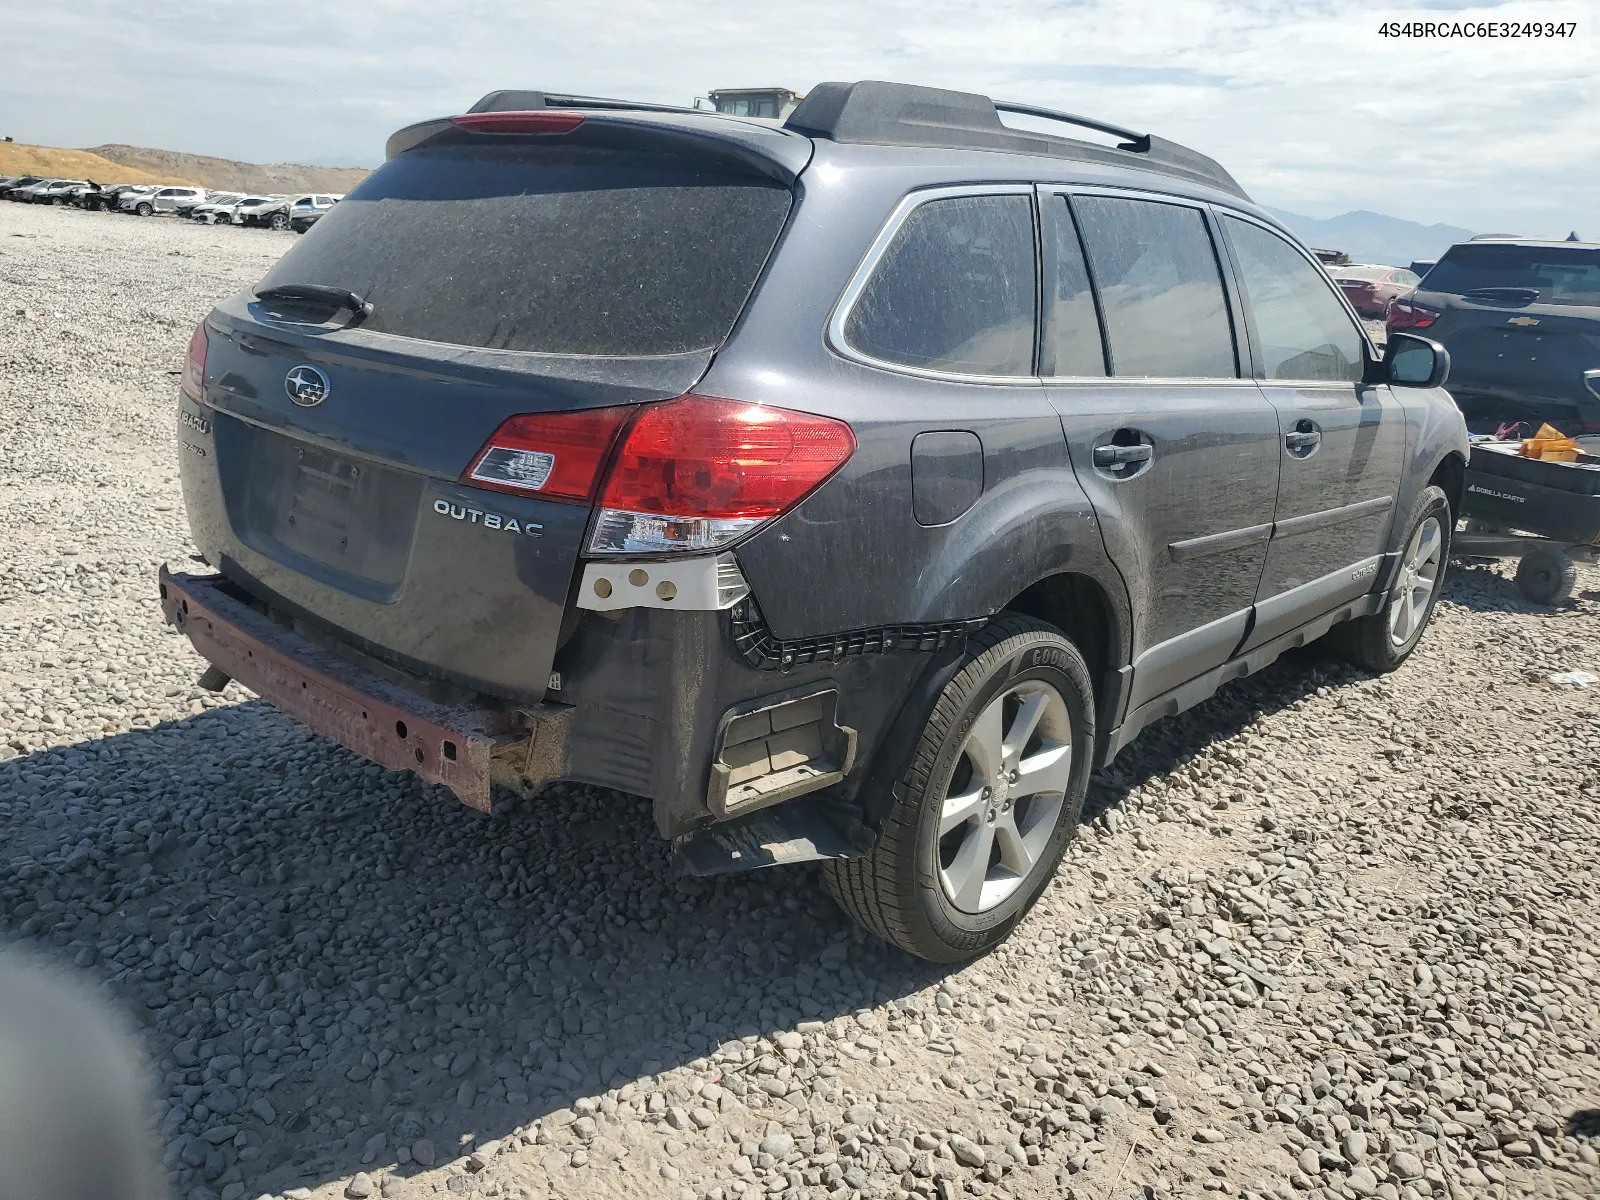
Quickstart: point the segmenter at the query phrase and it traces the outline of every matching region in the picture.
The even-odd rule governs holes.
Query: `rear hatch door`
[[[1451,354],[1450,390],[1466,405],[1476,403],[1556,403],[1581,409],[1597,403],[1584,384],[1584,371],[1600,367],[1600,250],[1591,247],[1535,246],[1488,242],[1459,244],[1431,269],[1412,299],[1440,312],[1433,326],[1416,331],[1443,343]]]
[[[380,658],[488,692],[530,699],[543,694],[589,517],[589,503],[498,491],[460,482],[479,451],[507,417],[639,404],[688,392],[730,332],[787,218],[793,196],[783,181],[728,159],[622,146],[450,135],[399,154],[324,215],[255,288],[213,311],[205,376],[215,456],[185,463],[185,486],[197,538],[227,573],[259,597]],[[366,318],[328,302],[269,298],[285,285],[343,288],[372,304]]]

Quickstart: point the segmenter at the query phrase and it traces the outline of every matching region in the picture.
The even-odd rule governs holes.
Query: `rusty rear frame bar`
[[[222,575],[173,574],[164,565],[160,572],[160,597],[166,621],[188,637],[197,652],[217,669],[316,732],[388,769],[409,771],[452,790],[463,803],[484,813],[491,810],[491,782],[501,782],[525,792],[560,775],[565,763],[565,713],[538,714],[522,709],[440,705],[376,676],[284,626],[224,590]]]

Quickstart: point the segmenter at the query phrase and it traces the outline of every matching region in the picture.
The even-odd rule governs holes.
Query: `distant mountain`
[[[1325,220],[1318,220],[1268,206],[1268,211],[1311,247],[1344,251],[1356,263],[1404,266],[1413,261],[1438,258],[1451,244],[1471,238],[1473,231],[1438,223],[1429,225],[1363,210],[1353,211]]]
[[[350,191],[369,173],[365,170],[338,167],[291,164],[254,164],[166,150],[115,144],[95,146],[88,152],[126,167],[181,177],[209,188],[253,193],[326,192],[342,194]]]

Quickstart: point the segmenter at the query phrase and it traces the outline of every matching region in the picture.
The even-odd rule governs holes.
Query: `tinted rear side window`
[[[319,220],[315,239],[294,245],[261,286],[308,283],[350,288],[375,304],[364,329],[465,346],[574,355],[648,356],[714,348],[726,340],[787,218],[792,194],[771,180],[684,158],[617,151],[507,147],[444,147],[406,153],[386,164]]]
[[[844,327],[845,342],[861,353],[880,360],[925,369],[972,375],[1021,376],[1031,375],[1035,325],[1035,264],[1032,201],[1026,195],[987,195],[930,200],[920,205],[905,219],[851,309]]]
[[[1456,294],[1489,287],[1533,288],[1539,291],[1538,303],[1600,306],[1600,251],[1591,248],[1537,247],[1487,243],[1455,245],[1427,272],[1422,290]]]
[[[1197,209],[1174,204],[1103,196],[1075,196],[1073,202],[1102,304],[1113,375],[1136,377],[1209,378],[1237,377],[1237,365],[1218,261],[1202,215]]]

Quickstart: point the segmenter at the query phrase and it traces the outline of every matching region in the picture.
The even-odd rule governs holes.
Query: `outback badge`
[[[433,501],[433,508],[436,513],[473,524],[480,524],[485,528],[523,534],[530,537],[542,537],[542,524],[531,522],[520,522],[514,518],[487,511],[455,505],[442,498]]]

